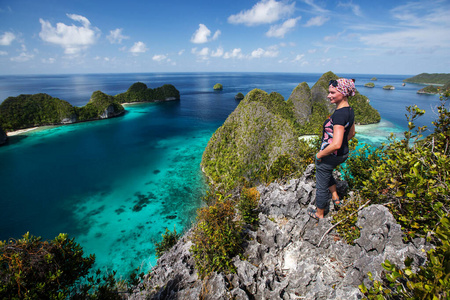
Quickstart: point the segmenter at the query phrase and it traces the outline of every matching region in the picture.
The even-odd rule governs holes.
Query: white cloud
[[[409,53],[418,51],[420,46],[423,53],[431,53],[439,49],[445,49],[446,52],[450,46],[450,20],[448,17],[449,5],[441,1],[432,1],[431,3],[425,2],[414,2],[399,6],[391,10],[392,17],[398,21],[396,28],[382,33],[366,34],[361,36],[360,40],[367,45],[376,47],[385,48],[392,52],[399,53],[404,50]]]
[[[58,22],[54,28],[51,23],[42,19],[39,20],[41,24],[41,31],[39,35],[44,41],[58,45],[64,48],[66,54],[76,54],[92,45],[96,42],[100,31],[96,28],[91,28],[89,20],[83,16],[72,14],[66,14],[69,18],[82,24],[82,26],[68,25]]]
[[[129,39],[129,37],[122,34],[122,29],[116,28],[118,29],[112,30],[111,30],[109,35],[107,37],[111,44],[121,44],[123,39]]]
[[[5,46],[9,46],[16,37],[12,32],[5,32],[4,34],[0,36],[0,45]]]
[[[19,56],[10,58],[11,61],[18,62],[25,62],[30,60],[34,58],[34,54],[30,54],[25,52],[22,52]]]
[[[215,51],[212,51],[211,56],[214,57],[219,57],[223,56],[224,52],[224,49],[222,47],[218,47]]]
[[[349,8],[352,10],[353,14],[359,17],[363,16],[361,9],[359,5],[355,4],[351,1],[347,3],[338,2],[338,7],[342,7]]]
[[[130,49],[129,52],[134,53],[132,54],[136,55],[140,53],[145,53],[148,49],[144,43],[140,41],[136,42],[135,43]]]
[[[293,18],[289,19],[282,24],[280,25],[275,25],[271,26],[269,30],[266,34],[266,36],[270,37],[274,37],[283,38],[286,33],[296,26],[297,21],[300,20],[301,16],[297,18]]]
[[[165,55],[160,54],[162,55],[155,55],[151,58],[155,61],[160,62],[166,59],[168,57]],[[170,61],[169,59],[168,61]]]
[[[211,36],[211,31],[203,24],[199,24],[199,27],[195,32],[191,38],[191,42],[196,44],[200,44],[208,42],[214,40],[218,39],[221,33],[220,29],[216,31],[211,39],[209,39],[210,34]]]
[[[321,16],[316,16],[318,17],[314,17],[309,20],[308,21],[304,26],[306,27],[317,26],[321,26],[329,20],[329,17]]]
[[[8,55],[8,52],[4,51],[0,51],[0,56],[3,56]]]
[[[313,54],[317,52],[317,49],[310,49],[309,48],[308,53]]]
[[[244,55],[242,53],[240,48],[235,48],[230,52],[226,52],[223,57],[226,59],[232,58],[236,58],[240,59],[244,58]]]
[[[181,56],[183,53],[184,55],[185,49],[183,49],[179,51],[178,54],[179,55]]]
[[[46,59],[42,59],[42,61],[41,59],[42,63],[48,64],[52,64],[56,62],[56,59],[54,58],[50,58]]]
[[[293,61],[296,62],[301,61],[304,57],[306,55],[302,54],[298,54]]]
[[[273,23],[279,20],[284,17],[291,15],[295,8],[295,1],[291,4],[287,4],[286,2],[278,2],[275,0],[262,0],[254,5],[250,10],[241,11],[241,12],[235,15],[231,15],[228,19],[228,22],[234,24],[244,24],[248,26]]]
[[[200,50],[197,50],[197,48],[193,48],[191,49],[191,53],[196,55],[200,61],[209,61],[209,59],[210,49],[207,47],[205,47]]]
[[[259,48],[253,51],[252,52],[250,56],[252,58],[271,57],[277,57],[279,53],[279,51],[275,48],[277,47],[274,47],[267,50],[265,50],[261,48]]]

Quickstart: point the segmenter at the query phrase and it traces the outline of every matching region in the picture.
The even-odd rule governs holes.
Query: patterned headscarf
[[[354,80],[351,79],[341,78],[337,80],[336,79],[337,83],[336,89],[345,96],[354,96],[356,91]]]

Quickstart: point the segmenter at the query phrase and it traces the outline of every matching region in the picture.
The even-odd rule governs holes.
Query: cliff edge
[[[300,299],[361,299],[363,295],[359,292],[358,285],[363,283],[370,285],[367,273],[371,271],[375,279],[380,279],[382,268],[381,264],[387,257],[393,263],[404,266],[403,260],[408,256],[414,259],[413,265],[417,268],[426,261],[426,251],[431,247],[422,239],[415,239],[413,243],[404,243],[402,230],[386,207],[374,204],[359,211],[357,225],[361,231],[360,237],[355,241],[355,245],[346,244],[332,228],[329,217],[319,221],[311,219],[306,212],[308,207],[315,202],[315,181],[313,177],[314,165],[309,165],[301,178],[292,180],[286,185],[273,184],[257,187],[261,195],[259,203],[259,225],[256,231],[246,228],[247,242],[242,245],[244,252],[242,258],[235,256],[232,261],[237,271],[233,274],[213,273],[203,281],[200,280],[194,267],[194,260],[189,250],[192,245],[190,238],[192,230],[186,233],[171,250],[164,254],[130,299]],[[345,182],[340,182],[339,186],[345,188]]]

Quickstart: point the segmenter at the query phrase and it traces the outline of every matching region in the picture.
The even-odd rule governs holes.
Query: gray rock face
[[[309,116],[310,118],[312,112],[311,91],[307,83],[303,82],[296,87],[291,94],[287,102],[292,102],[294,109],[294,114],[296,119],[299,124],[304,124],[309,121]]]
[[[357,286],[363,282],[370,286],[367,274],[369,270],[378,279],[382,269],[381,263],[387,258],[392,262],[402,266],[406,256],[413,258],[416,267],[425,263],[426,253],[421,250],[429,250],[430,246],[421,240],[406,244],[402,240],[403,233],[388,209],[380,205],[373,205],[359,211],[357,225],[360,229],[361,235],[352,246],[343,242],[334,230],[323,236],[332,225],[329,217],[318,221],[311,219],[307,214],[307,207],[314,204],[315,198],[314,166],[310,165],[300,179],[292,180],[286,185],[273,184],[257,188],[261,194],[260,203],[259,226],[255,232],[247,228],[248,240],[244,246],[245,261],[236,256],[232,261],[238,271],[234,274],[215,273],[201,282],[197,276],[193,259],[189,251],[191,244],[189,237],[192,231],[187,232],[172,250],[161,257],[148,278],[141,286],[142,291],[132,294],[129,299],[282,299],[361,299],[362,295]]]

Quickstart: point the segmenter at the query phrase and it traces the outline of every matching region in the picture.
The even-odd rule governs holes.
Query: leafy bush
[[[88,258],[83,257],[83,251],[80,245],[74,242],[74,239],[69,239],[67,234],[61,234],[53,240],[49,241],[41,241],[41,237],[35,237],[27,233],[22,239],[0,242],[0,298],[5,299],[65,299],[69,294],[71,286],[88,273],[95,260],[95,256],[91,254]]]
[[[237,255],[241,251],[241,247],[242,237],[241,239],[242,224],[236,220],[235,208],[233,202],[229,199],[218,199],[213,205],[203,208],[198,211],[198,223],[195,228],[192,237],[193,244],[191,249],[200,278],[204,278],[211,273],[215,271],[220,272],[235,272],[235,268],[231,262],[231,258]]]
[[[240,195],[240,199],[238,203],[238,208],[245,223],[252,225],[256,224],[259,220],[258,216],[259,212],[257,211],[260,195],[256,188],[254,187],[252,188],[243,188]]]
[[[162,236],[162,241],[160,242],[155,243],[156,257],[159,258],[167,251],[171,249],[177,242],[178,240],[181,236],[181,234],[178,234],[174,226],[174,229],[172,233],[167,227],[165,230],[165,232]]]
[[[408,130],[404,132],[404,138],[398,141],[392,134],[389,143],[385,144],[378,149],[372,150],[362,147],[357,154],[351,156],[347,163],[349,167],[345,176],[353,187],[360,190],[361,196],[365,199],[371,199],[373,203],[383,204],[387,206],[409,237],[424,236],[429,232],[433,231],[437,223],[437,219],[432,207],[439,202],[447,212],[450,208],[450,160],[448,156],[450,145],[450,114],[445,107],[446,98],[441,98],[442,103],[438,108],[438,118],[434,123],[435,131],[423,140],[422,133],[425,127],[420,127],[413,132],[415,128],[414,121],[425,112],[416,106],[408,107],[407,119],[408,123]]]

